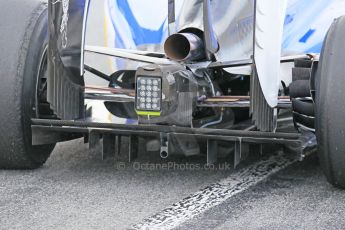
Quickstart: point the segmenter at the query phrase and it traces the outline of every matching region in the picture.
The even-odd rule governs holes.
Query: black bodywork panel
[[[49,14],[49,29],[50,37],[48,51],[48,86],[47,99],[58,118],[70,120],[84,118],[84,79],[80,72],[82,50],[83,24],[85,7],[86,1],[82,0],[49,0],[49,4],[48,8]]]

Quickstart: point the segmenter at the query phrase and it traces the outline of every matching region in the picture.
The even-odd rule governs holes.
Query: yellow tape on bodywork
[[[137,115],[142,116],[161,116],[161,112],[159,111],[160,112],[148,111],[136,111]]]

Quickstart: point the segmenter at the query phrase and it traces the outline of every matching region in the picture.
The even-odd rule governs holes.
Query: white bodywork
[[[283,37],[284,21],[286,12],[287,0],[257,0],[256,4],[256,14],[255,33],[254,58],[256,69],[260,82],[263,93],[268,104],[272,107],[276,107],[278,103],[278,94],[280,82],[280,69],[281,47]]]
[[[334,18],[344,13],[343,0],[321,0],[313,2],[305,0],[211,0],[212,22],[214,31],[220,48],[214,55],[219,62],[233,61],[253,58],[255,63],[264,95],[269,105],[273,107],[277,105],[277,98],[282,69],[284,73],[285,79],[291,78],[291,69],[280,68],[281,55],[295,55],[309,53],[317,53],[315,46],[323,41],[323,35]],[[125,54],[126,50],[140,50],[162,52],[162,43],[168,34],[168,27],[166,18],[168,5],[166,0],[152,0],[145,2],[145,8],[140,0],[126,0],[122,1],[110,0],[105,0],[105,16],[106,44],[100,44],[100,50],[105,51],[104,47],[123,49],[109,50],[104,53],[109,56],[127,58],[133,60],[141,59],[145,62],[153,62],[155,58],[145,56],[141,57],[140,53],[128,51],[129,54]],[[176,0],[176,31],[190,27],[203,29],[203,0]],[[138,66],[137,62],[121,60],[112,58],[108,61],[112,73],[118,69],[134,69]],[[157,32],[159,28],[163,28],[160,35],[161,39],[155,43],[147,41],[138,43],[135,38],[150,37],[146,32],[151,31]],[[236,74],[249,74],[251,70],[251,63],[247,63],[250,65],[233,68],[226,68],[227,71]],[[137,27],[133,27],[133,20],[128,19],[127,15],[132,15],[138,23]],[[169,63],[166,59],[162,60],[156,59],[157,63]],[[121,7],[124,2],[128,2],[129,9]],[[254,11],[256,15],[256,21],[254,25]],[[122,40],[123,44],[114,43]],[[284,83],[289,84],[289,79]],[[255,33],[255,43],[253,38]],[[310,36],[305,38],[305,34]]]

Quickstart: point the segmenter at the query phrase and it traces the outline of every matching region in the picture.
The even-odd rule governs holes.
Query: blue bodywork
[[[307,53],[320,53],[323,40],[328,29],[334,18],[343,14],[345,15],[344,1],[340,0],[319,0],[315,1],[305,0],[288,0],[288,5],[285,23],[283,44],[282,45],[283,55]],[[117,48],[134,49],[144,45],[160,44],[163,43],[167,36],[167,17],[159,17],[155,21],[154,25],[144,22],[147,18],[154,17],[158,14],[164,14],[167,16],[167,1],[158,0],[154,1],[144,1],[146,4],[150,4],[150,12],[141,10],[143,1],[136,0],[106,0],[108,7],[108,15],[109,19],[112,23],[108,29],[115,31],[115,37],[111,44]],[[115,23],[120,17],[128,23]],[[127,31],[130,30],[130,33],[124,33],[119,31],[121,30]],[[145,24],[145,26],[140,25]]]

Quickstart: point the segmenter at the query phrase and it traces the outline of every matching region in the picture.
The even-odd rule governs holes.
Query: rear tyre
[[[344,40],[345,34],[345,16],[335,20],[330,29],[324,42],[323,49],[321,54],[318,72],[316,79],[316,132],[318,143],[318,150],[320,162],[328,181],[332,184],[337,187],[345,188],[345,120],[344,122],[345,114],[345,93],[344,89],[345,85],[345,44]]]
[[[48,23],[47,4],[38,0],[25,1],[19,0],[13,0],[9,1],[1,1],[0,17],[1,21],[7,23],[1,23],[0,28],[1,37],[0,40],[0,72],[1,76],[0,95],[0,168],[5,169],[33,169],[39,167],[45,163],[55,145],[32,146],[31,119],[45,115],[51,114],[50,108],[42,109],[46,102],[41,98],[44,98],[44,78],[46,78],[46,56],[48,40]]]

